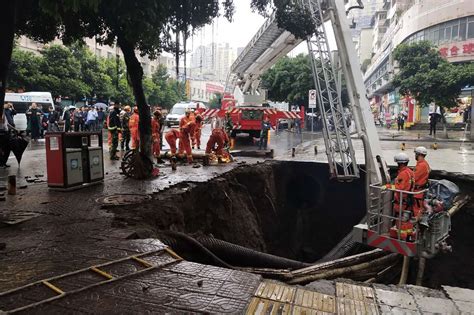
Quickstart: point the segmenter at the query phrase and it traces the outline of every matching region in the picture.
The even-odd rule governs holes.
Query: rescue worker
[[[193,144],[192,149],[194,149],[196,145],[198,147],[196,148],[200,150],[201,138],[201,133],[203,125],[203,119],[201,115],[199,114],[198,113],[195,117],[195,129],[193,139]]]
[[[122,135],[120,143],[121,149],[122,151],[126,150],[130,150],[130,130],[129,125],[130,117],[131,107],[127,105],[127,107],[126,105],[121,113],[122,134]]]
[[[138,108],[136,105],[133,109],[133,113],[130,118],[129,122],[129,126],[131,138],[131,148],[134,149],[139,149],[139,119]]]
[[[402,220],[396,220],[395,225],[390,231],[391,237],[397,238],[399,234],[401,238],[405,240],[409,240],[414,236],[413,225],[410,221],[411,211],[411,204],[412,198],[409,194],[398,192],[401,191],[406,191],[411,192],[414,188],[414,184],[415,180],[414,173],[408,166],[409,158],[407,154],[403,153],[399,153],[395,155],[394,160],[398,165],[398,172],[394,182],[394,184],[388,184],[383,188],[398,190],[394,191],[393,208],[394,216],[398,218],[402,211]]]
[[[162,116],[161,111],[157,110],[153,113],[152,123],[151,121],[152,142],[152,151],[154,156],[157,160],[158,163],[162,162],[160,156],[161,143],[160,142],[161,138],[160,136],[161,130],[161,126],[160,121]]]
[[[225,132],[224,128],[220,127],[218,127],[213,129],[208,141],[207,144],[205,152],[206,156],[210,155],[213,150],[219,160],[222,159],[222,158],[224,154],[223,150],[225,145],[229,142],[229,138],[226,132]]]
[[[191,116],[191,110],[187,109],[184,117],[180,121],[180,142],[178,155],[182,156],[186,151],[186,156],[188,163],[192,163],[193,161],[191,145],[191,138],[194,133],[195,123]]]
[[[179,130],[172,128],[165,134],[165,139],[168,144],[170,148],[171,158],[175,158],[177,149],[176,145],[176,141],[180,138],[180,134]]]
[[[225,115],[225,130],[230,140],[230,149],[232,149],[234,148],[235,140],[235,136],[233,133],[233,122],[230,113],[230,111],[227,111]]]
[[[429,187],[429,182],[428,180],[430,172],[430,167],[428,163],[425,159],[427,154],[427,150],[424,146],[420,146],[415,148],[414,152],[417,163],[414,169],[414,191],[421,191]],[[415,217],[419,218],[423,210],[424,193],[414,195],[414,199],[413,210]]]
[[[121,131],[120,112],[120,107],[118,103],[114,103],[114,108],[110,113],[108,119],[108,130],[112,140],[111,142],[110,151],[110,159],[113,160],[119,160],[120,158],[116,155],[117,153],[119,133]]]
[[[263,146],[264,151],[265,150],[267,149],[268,140],[269,130],[271,129],[271,125],[269,120],[268,117],[265,117],[262,121],[261,126],[261,130],[259,144],[259,149],[261,150]]]

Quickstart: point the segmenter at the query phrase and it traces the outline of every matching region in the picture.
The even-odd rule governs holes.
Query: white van
[[[168,127],[175,126],[179,125],[179,123],[182,117],[184,117],[185,113],[187,109],[190,109],[194,111],[201,109],[205,110],[206,106],[202,103],[198,102],[181,102],[174,105],[165,119],[165,123]]]
[[[16,110],[16,114],[14,117],[15,128],[21,131],[25,131],[27,128],[27,122],[26,113],[32,103],[36,103],[40,109],[44,112],[48,112],[50,107],[54,108],[54,104],[52,96],[50,92],[28,92],[24,93],[5,93],[5,103],[12,103],[15,110]]]

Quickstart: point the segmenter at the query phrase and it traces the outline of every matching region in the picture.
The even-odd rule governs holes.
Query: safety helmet
[[[191,114],[191,109],[190,108],[186,108],[185,113],[187,115]]]
[[[138,113],[139,111],[137,106],[134,106],[133,109],[134,113]]]
[[[402,152],[397,154],[394,157],[394,161],[398,164],[404,164],[409,162],[409,158],[407,154]]]
[[[427,154],[427,149],[423,146],[418,146],[420,147],[416,147],[414,150],[415,155],[416,154],[420,154],[426,156]]]
[[[127,104],[124,108],[124,109],[126,112],[130,112],[131,111],[131,107],[128,105]]]

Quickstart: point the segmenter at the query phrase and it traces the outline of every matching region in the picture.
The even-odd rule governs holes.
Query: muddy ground
[[[219,177],[204,183],[183,183],[153,196],[153,200],[140,206],[140,211],[134,206],[112,208],[117,225],[132,227],[136,231],[135,238],[163,237],[160,231],[167,230],[182,232],[195,236],[209,236],[260,251],[305,262],[314,262],[320,259],[336,245],[361,220],[365,213],[365,195],[363,178],[349,182],[339,182],[328,179],[328,164],[297,162],[277,162],[273,161],[251,166],[241,166]],[[438,287],[442,284],[474,288],[474,254],[474,240],[472,230],[474,219],[474,207],[472,202],[453,218],[451,243],[453,244],[453,253],[438,256],[427,263],[425,286]],[[472,178],[437,172],[433,177],[442,177],[457,182],[463,191],[473,194],[474,187]],[[416,270],[416,261],[412,265],[413,284]]]

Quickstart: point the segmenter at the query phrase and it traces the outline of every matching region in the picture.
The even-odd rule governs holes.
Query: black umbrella
[[[15,156],[18,162],[18,164],[20,164],[22,156],[27,147],[29,142],[22,136],[16,132],[14,131],[11,135],[9,141],[9,145],[11,150]]]

